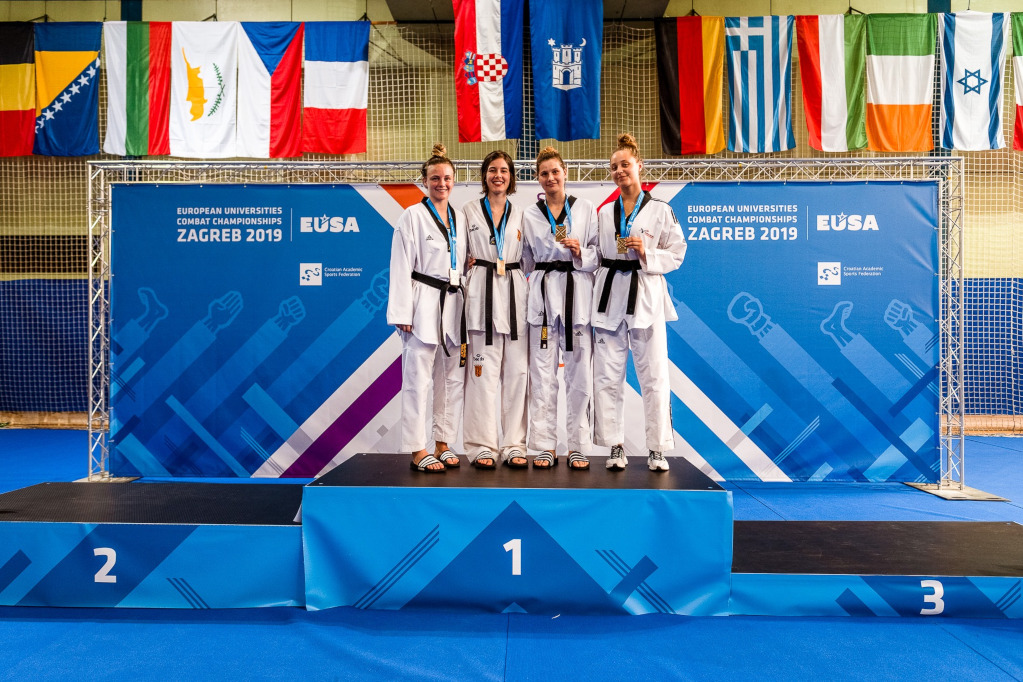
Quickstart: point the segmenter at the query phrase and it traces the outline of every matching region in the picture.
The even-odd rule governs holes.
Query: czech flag
[[[301,155],[301,80],[303,24],[292,22],[242,22],[243,33],[239,40],[237,142],[239,155],[260,158],[294,157]]]

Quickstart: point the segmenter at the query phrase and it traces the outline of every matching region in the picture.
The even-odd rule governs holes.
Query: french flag
[[[455,72],[459,135],[459,142],[490,141],[521,138],[523,101],[522,58],[523,24],[523,0],[454,0],[456,61]]]
[[[300,95],[303,24],[294,22],[242,22],[243,35],[238,48],[238,85],[237,152],[239,156],[262,158],[294,157],[301,155],[301,100]]]
[[[302,150],[306,152],[337,154],[365,153],[367,146],[368,58],[370,21],[351,22],[307,22],[305,30],[305,81]]]

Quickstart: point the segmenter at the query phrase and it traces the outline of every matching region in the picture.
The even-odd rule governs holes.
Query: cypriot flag
[[[189,158],[222,158],[236,156],[237,43],[239,27],[238,22],[174,22],[172,33],[171,68],[170,155]]]

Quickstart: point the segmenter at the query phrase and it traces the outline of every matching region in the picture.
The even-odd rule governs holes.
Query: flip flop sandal
[[[411,469],[426,473],[443,473],[447,470],[443,467],[438,469],[427,468],[433,464],[443,464],[442,462],[432,455],[425,455],[417,464],[414,460],[410,462],[410,467]]]
[[[551,452],[545,451],[533,457],[533,469],[550,469],[555,465],[556,461],[555,457]],[[537,462],[546,463],[539,466]]]
[[[456,468],[460,467],[460,462],[457,456],[450,449],[446,449],[436,457],[445,465],[446,468]]]
[[[528,461],[523,453],[519,449],[514,449],[502,456],[503,464],[509,468],[518,469],[523,469],[528,467],[529,465]],[[521,459],[521,462],[512,461],[516,459]]]
[[[486,451],[479,454],[472,462],[472,466],[478,469],[496,469],[496,465],[497,457],[492,452]],[[490,460],[488,464],[480,461],[481,459]]]
[[[568,466],[570,470],[579,470],[581,471],[590,469],[590,463],[587,457],[576,451],[569,452],[568,461]]]

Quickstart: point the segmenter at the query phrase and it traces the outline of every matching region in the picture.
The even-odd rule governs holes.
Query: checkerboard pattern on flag
[[[1002,113],[1004,64],[1010,26],[1008,13],[962,12],[938,15],[939,25],[938,37],[941,57],[941,147],[969,151],[981,151],[1005,148]]]
[[[523,0],[454,0],[455,28],[455,82],[460,142],[491,141],[520,138],[522,133],[523,85],[522,66]]]
[[[865,15],[814,15],[796,17],[800,69],[804,108],[810,147],[827,152],[843,152],[866,147],[864,87],[865,77]]]
[[[934,60],[937,18],[935,14],[870,14],[867,20],[867,91],[866,124],[869,149],[873,151],[894,152],[928,151],[933,148],[931,115],[932,111]]]
[[[792,16],[763,16],[759,17],[726,17],[725,22],[725,49],[727,57],[731,105],[728,150],[750,153],[776,152],[793,148],[795,144],[791,123],[791,39],[794,20]]]
[[[1016,114],[1013,143],[1013,150],[1023,151],[1023,13],[1013,13],[1012,18],[1013,52],[1013,65]]]

